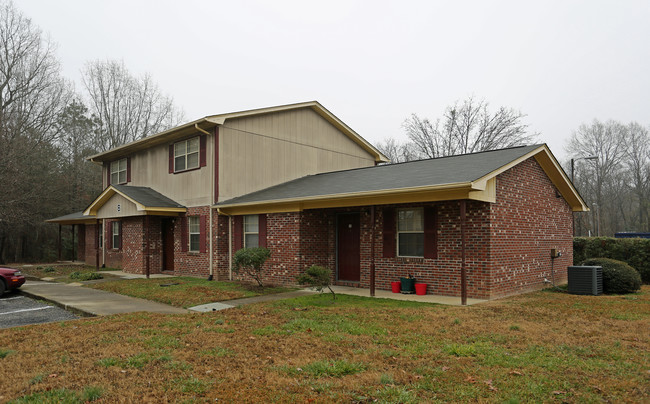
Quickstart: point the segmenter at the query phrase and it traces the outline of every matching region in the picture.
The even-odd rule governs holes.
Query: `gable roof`
[[[111,161],[123,156],[158,145],[169,143],[198,131],[206,131],[223,124],[229,119],[239,118],[257,115],[261,115],[304,108],[310,108],[375,158],[375,162],[388,162],[389,159],[332,113],[315,100],[307,102],[283,105],[228,113],[208,116],[126,144],[98,154],[88,157],[90,161],[99,163],[107,161]]]
[[[531,157],[535,158],[574,211],[589,210],[546,145],[541,144],[439,158],[311,175],[218,203],[217,207],[225,213],[270,212],[322,207],[355,206],[374,204],[461,199],[471,199],[495,202],[495,179],[497,175]]]
[[[83,214],[89,216],[95,216],[100,208],[114,195],[118,194],[135,204],[138,211],[145,211],[149,213],[159,212],[164,213],[178,213],[185,212],[186,208],[180,204],[152,189],[147,187],[120,185],[110,185],[84,210]]]

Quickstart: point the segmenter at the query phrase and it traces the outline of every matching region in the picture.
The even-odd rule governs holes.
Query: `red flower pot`
[[[426,295],[427,293],[427,284],[423,283],[416,283],[415,286],[416,295]]]
[[[396,282],[391,282],[392,292],[393,293],[400,293],[401,286],[401,282],[399,281],[394,281]]]

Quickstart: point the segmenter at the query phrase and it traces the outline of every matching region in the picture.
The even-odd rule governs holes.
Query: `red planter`
[[[401,282],[399,281],[394,281],[396,282],[391,282],[392,292],[393,293],[400,293],[401,286]]]
[[[415,286],[416,295],[426,295],[427,293],[427,284],[423,283],[416,283]]]

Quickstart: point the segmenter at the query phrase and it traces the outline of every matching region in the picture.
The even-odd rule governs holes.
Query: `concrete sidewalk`
[[[179,308],[164,304],[80,286],[53,282],[27,281],[19,290],[25,295],[50,302],[71,311],[84,315],[102,316],[123,313],[137,312],[141,311],[171,314],[179,314],[188,313],[188,310]]]
[[[207,312],[223,310],[243,305],[287,299],[318,293],[312,290],[298,290],[290,292],[257,296],[248,298],[244,298],[206,304],[190,307],[188,310],[200,312]]]

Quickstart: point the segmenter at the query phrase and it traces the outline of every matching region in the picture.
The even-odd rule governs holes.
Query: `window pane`
[[[119,222],[112,222],[112,234],[115,235],[119,235]]]
[[[127,169],[127,160],[125,159],[121,159],[119,162],[119,170],[122,171]]]
[[[119,173],[116,172],[111,174],[111,184],[119,184]]]
[[[175,158],[175,163],[174,167],[175,171],[180,171],[185,170],[185,157],[183,154],[183,156]]]
[[[199,233],[200,231],[199,218],[198,216],[191,216],[188,221],[189,225],[189,232],[192,233]]]
[[[126,171],[120,171],[119,174],[118,179],[120,184],[128,182],[126,180]]]
[[[199,152],[199,138],[197,137],[187,141],[187,153]]]
[[[244,218],[244,232],[247,233],[258,233],[258,226],[259,216],[257,215],[246,215]]]
[[[186,142],[179,142],[174,145],[175,157],[181,156],[186,154]]]
[[[199,167],[199,154],[197,153],[187,154],[187,169]]]
[[[244,247],[247,248],[254,248],[259,246],[259,238],[258,234],[246,234],[245,237],[245,243]]]
[[[111,174],[115,173],[119,171],[119,162],[112,162],[110,165],[110,170]]]
[[[422,209],[416,209],[414,210],[400,210],[398,213],[398,231],[423,231],[423,224]]]
[[[399,256],[423,256],[424,249],[424,245],[423,241],[424,237],[423,233],[403,233],[399,235]]]
[[[190,251],[199,251],[200,249],[200,245],[199,247],[200,241],[200,235],[198,234],[190,234],[190,245],[189,247]]]

